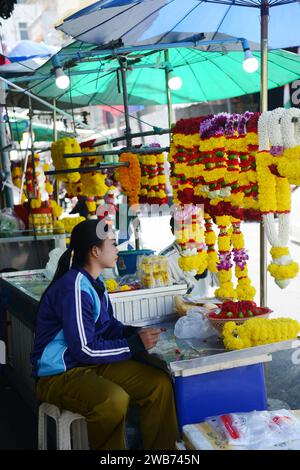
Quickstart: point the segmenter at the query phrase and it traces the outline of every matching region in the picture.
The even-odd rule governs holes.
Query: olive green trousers
[[[118,450],[126,449],[125,438],[125,422],[129,404],[140,406],[141,429],[143,448],[149,450],[175,450],[175,442],[179,437],[173,390],[171,381],[167,374],[158,368],[131,360],[122,362],[75,368],[62,374],[40,378],[37,385],[37,391],[38,397],[41,401],[53,404],[60,408],[81,414],[86,418],[89,436],[90,448],[97,450]]]

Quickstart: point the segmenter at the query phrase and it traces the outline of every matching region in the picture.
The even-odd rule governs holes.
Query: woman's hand
[[[146,328],[139,331],[138,330],[138,335],[139,335],[143,343],[146,350],[153,348],[157,343],[159,341],[160,335],[160,329],[154,328]]]

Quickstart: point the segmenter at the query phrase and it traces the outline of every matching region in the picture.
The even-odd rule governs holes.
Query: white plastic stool
[[[50,417],[56,421],[56,442],[57,450],[69,450],[73,449],[80,450],[89,450],[89,445],[87,429],[85,418],[82,415],[65,410],[61,412],[57,406],[43,402],[39,407],[38,436],[38,450],[47,450],[47,418]]]

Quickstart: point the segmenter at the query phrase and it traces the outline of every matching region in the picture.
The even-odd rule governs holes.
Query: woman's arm
[[[144,350],[143,342],[139,338],[125,337],[116,338],[100,337],[96,334],[95,327],[95,322],[93,310],[93,301],[90,295],[86,292],[80,290],[80,285],[75,284],[75,288],[66,292],[61,300],[61,311],[63,323],[63,329],[65,338],[70,354],[79,362],[83,364],[95,364],[115,362],[129,359],[137,352]]]

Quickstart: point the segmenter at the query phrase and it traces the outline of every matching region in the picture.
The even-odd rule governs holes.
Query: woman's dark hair
[[[97,227],[99,223],[99,220],[92,220],[94,219],[81,222],[73,228],[71,235],[70,244],[67,250],[63,253],[58,262],[56,271],[52,280],[42,297],[44,296],[53,283],[63,276],[70,268],[72,253],[73,253],[72,265],[83,267],[86,263],[91,249],[94,245],[100,247],[104,244],[105,238],[100,238],[97,234]],[[104,232],[108,232],[108,224],[101,228]]]

